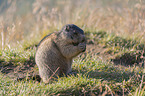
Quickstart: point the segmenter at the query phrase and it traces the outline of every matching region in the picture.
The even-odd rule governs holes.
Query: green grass
[[[97,42],[97,44],[102,46],[106,49],[104,53],[104,54],[108,54],[112,55],[112,57],[108,59],[112,59],[112,61],[117,61],[122,60],[123,62],[124,63],[128,65],[131,64],[137,63],[137,64],[143,60],[143,58],[145,55],[144,51],[145,47],[143,42],[140,42],[140,39],[142,38],[135,39],[127,38],[119,36],[117,36],[113,33],[108,33],[104,31],[86,31],[87,38],[91,39],[96,42]]]
[[[21,95],[19,96],[26,95],[45,95],[43,96],[52,95],[104,95],[124,95],[122,94],[128,95],[126,94],[131,95],[131,96],[135,94],[135,96],[139,95],[140,96],[145,94],[144,89],[145,89],[143,86],[145,85],[144,83],[145,79],[143,73],[144,75],[144,69],[145,68],[134,65],[135,66],[122,66],[116,65],[112,63],[109,61],[105,61],[97,56],[98,55],[93,56],[89,53],[83,53],[86,55],[83,59],[80,55],[79,57],[74,59],[74,62],[72,67],[73,71],[77,72],[77,74],[71,76],[58,78],[58,80],[56,80],[48,84],[44,84],[43,82],[38,82],[34,80],[27,80],[25,79],[21,81],[18,81],[14,80],[7,76],[2,72],[0,75],[0,87],[0,92],[2,95]],[[14,49],[9,49],[1,51],[0,55],[1,69],[2,71],[2,67],[13,66],[17,67],[18,66],[23,66],[26,64],[34,64],[35,62],[34,63],[35,46],[31,47],[32,45],[29,45],[27,49],[25,49],[25,45],[23,50],[19,51]],[[113,41],[112,45],[108,45],[106,42],[111,41],[104,36],[108,36],[108,38],[109,38],[108,34],[104,32],[100,31],[96,33],[94,33],[94,36],[97,36],[95,40],[96,43],[99,39],[101,41],[98,43],[104,46],[104,42],[106,44],[105,48],[110,48],[107,46],[111,46],[116,47],[114,43],[118,42],[120,43],[125,43],[123,42],[119,42],[122,38],[117,40],[111,39]],[[125,47],[127,46],[123,44],[119,44],[122,46],[126,48],[127,49],[135,45],[129,42],[129,47]],[[128,42],[126,39],[122,39],[125,40]],[[88,37],[89,39],[89,35],[87,35]]]
[[[0,59],[0,63],[1,63],[0,67],[3,66],[19,66],[24,64],[25,63],[35,63],[34,58],[35,52],[36,51],[31,49],[29,50],[24,51],[22,50],[20,51],[16,49],[4,49],[6,50],[1,50],[0,53],[0,57],[1,55]]]
[[[0,93],[3,95],[43,95],[41,94],[48,95],[85,95],[83,94],[89,95],[96,94],[94,95],[105,94],[116,94],[120,95],[125,94],[128,94],[128,92],[134,92],[139,86],[142,75],[142,70],[140,69],[136,70],[138,71],[133,71],[129,69],[131,68],[126,68],[125,70],[122,68],[115,67],[111,64],[106,63],[99,60],[91,60],[89,59],[85,62],[81,63],[79,59],[75,60],[73,67],[73,69],[78,71],[78,74],[75,76],[62,77],[50,84],[44,84],[43,82],[39,83],[35,82],[37,81],[28,80],[30,81],[24,80],[19,82],[11,80],[11,79],[7,77],[3,78],[3,76],[1,73],[0,77],[4,79],[1,79],[0,82],[0,86],[1,90]],[[136,69],[136,68],[137,67],[133,68]],[[124,89],[124,93],[123,92]]]
[[[118,52],[126,50],[133,50],[131,49],[136,50],[142,50],[144,48],[144,44],[140,42],[140,39],[142,38],[137,38],[133,40],[134,39],[129,38],[125,38],[120,36],[116,36],[116,34],[114,33],[108,33],[104,31],[95,31],[93,32],[89,30],[90,31],[86,31],[86,33],[87,37],[92,39],[94,40],[99,44],[105,45],[103,46],[106,47],[112,47],[109,49],[115,49],[114,51]]]

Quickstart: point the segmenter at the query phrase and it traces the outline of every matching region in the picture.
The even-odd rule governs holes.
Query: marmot
[[[80,53],[85,51],[86,49],[86,40],[85,38],[84,31],[75,25],[73,24],[67,24],[60,30],[62,31],[51,33],[51,34],[44,37],[40,42],[37,47],[36,55],[35,56],[35,60],[37,65],[39,69],[39,74],[43,81],[43,82],[48,83],[52,76],[53,77],[58,76],[62,76],[63,74],[67,75],[73,70],[71,69],[72,61],[73,57],[77,56]]]

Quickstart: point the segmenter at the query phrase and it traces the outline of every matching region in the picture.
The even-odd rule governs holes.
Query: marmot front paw
[[[84,52],[86,49],[86,44],[84,43],[80,43],[79,42],[78,47],[81,52]]]

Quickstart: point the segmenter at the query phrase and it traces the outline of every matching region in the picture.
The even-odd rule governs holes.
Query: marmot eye
[[[73,39],[73,36],[71,36],[71,39]]]
[[[75,30],[74,33],[75,35],[79,35],[78,34]]]
[[[82,42],[85,42],[85,39],[83,39]]]

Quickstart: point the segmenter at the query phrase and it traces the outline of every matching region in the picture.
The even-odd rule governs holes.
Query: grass
[[[38,82],[30,80],[29,81],[25,80],[21,81],[20,82],[11,80],[9,77],[3,77],[3,74],[0,75],[2,79],[0,81],[1,87],[0,85],[1,89],[0,93],[3,95],[50,95],[91,95],[96,94],[94,95],[104,94],[108,95],[115,94],[121,95],[130,93],[130,94],[135,91],[137,91],[136,88],[139,88],[139,84],[141,84],[142,76],[143,75],[142,70],[141,68],[135,67],[134,67],[133,71],[132,68],[119,68],[110,63],[104,62],[103,61],[96,58],[92,59],[91,58],[87,58],[87,60],[75,59],[73,66],[73,70],[75,70],[78,72],[76,76],[71,76],[58,78],[58,80],[53,82],[53,83],[48,84],[44,84],[43,82],[38,83]],[[141,86],[141,91],[144,90]],[[141,92],[141,94],[144,94],[144,92]],[[142,87],[144,85],[143,83]],[[124,94],[123,92],[124,89]]]
[[[35,51],[34,50],[24,51],[26,52],[22,51],[19,51],[15,49],[7,49],[9,50],[5,50],[1,51],[1,56],[0,60],[1,64],[0,66],[12,66],[10,65],[14,66],[18,66],[21,65],[25,63],[30,63],[28,62],[34,63],[35,61],[34,62],[34,57]]]
[[[12,78],[4,75],[7,74],[3,68],[7,68],[7,66],[14,66],[15,68],[18,66],[33,65],[34,68],[38,71],[37,67],[35,64],[34,59],[34,55],[36,49],[34,45],[31,45],[27,46],[27,50],[24,45],[24,49],[19,51],[20,50],[9,49],[1,51],[1,59],[0,57],[1,67],[2,72],[0,75],[2,79],[0,81],[0,89],[1,89],[0,93],[3,95],[56,95],[127,95],[127,94],[132,96],[132,95],[136,94],[135,96],[139,95],[138,94],[143,96],[145,94],[144,91],[144,68],[136,65],[132,66],[122,66],[116,65],[113,63],[107,60],[105,61],[99,57],[99,55],[92,56],[91,53],[87,52],[81,55],[74,59],[74,62],[72,67],[73,71],[77,72],[77,74],[71,76],[58,78],[58,80],[56,80],[48,84],[44,84],[43,82],[39,82],[35,80],[29,80],[25,79],[21,81],[17,81],[13,79],[10,79]],[[107,42],[111,40],[105,38],[109,38],[110,35],[109,35],[103,31],[99,31],[95,33],[94,32],[94,36],[98,39],[94,39],[96,43],[99,39],[100,40],[99,44],[103,46],[106,44],[105,49],[109,49],[109,46],[116,47],[113,43],[117,43],[123,38],[119,37],[116,41],[116,38],[112,39],[112,45],[108,45]],[[128,43],[129,47],[123,44],[118,44],[123,47],[128,49],[136,44]],[[87,34],[88,39],[92,39],[89,34],[88,36]],[[122,39],[127,42],[128,42],[127,39]],[[85,54],[85,57],[81,56]],[[106,41],[105,43],[104,39],[106,40]],[[123,43],[125,42],[121,42],[119,43]]]
[[[88,39],[89,38],[93,41],[94,41],[99,45],[103,46],[104,50],[105,48],[104,54],[108,54],[111,55],[107,58],[110,60],[110,59],[116,64],[129,65],[135,64],[135,63],[139,65],[140,67],[144,67],[144,63],[140,63],[143,62],[144,62],[144,54],[145,56],[144,50],[145,52],[144,47],[144,43],[139,40],[135,39],[134,40],[132,39],[122,37],[118,36],[113,33],[109,34],[107,32],[103,31],[86,31],[86,35]]]

